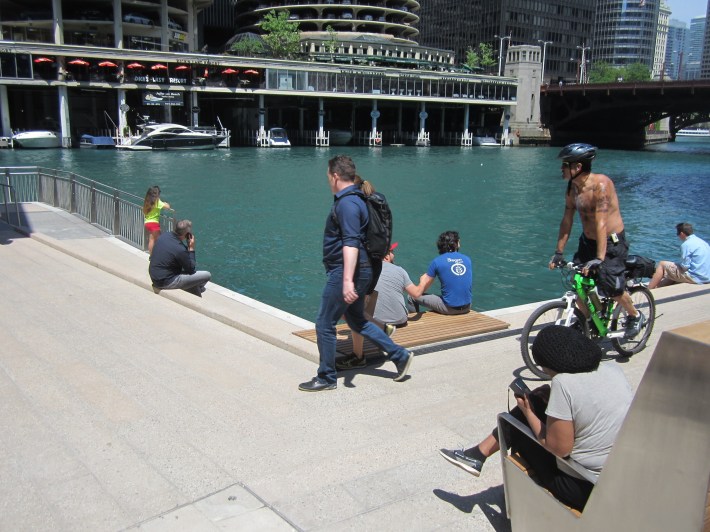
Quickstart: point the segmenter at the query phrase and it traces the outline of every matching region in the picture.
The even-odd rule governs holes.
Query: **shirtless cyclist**
[[[554,255],[549,264],[550,270],[564,263],[563,252],[569,238],[573,223],[575,210],[579,213],[583,231],[579,239],[578,249],[574,256],[573,262],[584,265],[582,274],[587,275],[590,270],[597,270],[597,286],[601,295],[611,297],[626,310],[628,316],[626,321],[625,336],[630,337],[637,336],[646,321],[644,315],[635,308],[628,292],[625,291],[625,262],[628,252],[628,245],[625,238],[624,224],[620,212],[619,203],[614,184],[608,176],[591,172],[592,161],[596,155],[597,148],[588,144],[576,143],[565,146],[558,155],[562,162],[561,168],[562,176],[567,182],[567,188],[564,213],[560,226],[557,245]]]

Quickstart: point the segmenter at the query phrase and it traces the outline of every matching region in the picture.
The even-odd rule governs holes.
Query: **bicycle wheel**
[[[629,293],[636,309],[644,314],[646,322],[640,333],[636,337],[630,338],[613,338],[612,343],[616,351],[623,356],[630,356],[639,352],[645,348],[652,331],[655,321],[655,300],[650,290],[644,286],[638,286],[630,289]],[[626,320],[626,312],[621,305],[617,304],[612,316],[612,320],[610,326],[610,330],[615,331],[625,328]]]
[[[535,310],[530,316],[526,322],[522,330],[520,344],[522,357],[527,367],[537,376],[545,380],[549,380],[550,376],[545,373],[541,368],[534,363],[531,352],[531,347],[539,331],[545,327],[555,324],[565,324],[567,316],[566,312],[567,306],[564,301],[552,301],[544,304]],[[578,330],[587,337],[589,336],[589,329],[587,321],[585,317],[579,309],[573,308],[574,316],[570,317],[570,322],[569,326]]]

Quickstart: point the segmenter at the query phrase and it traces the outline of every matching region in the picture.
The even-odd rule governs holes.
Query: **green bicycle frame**
[[[579,273],[575,273],[573,280],[573,284],[574,290],[579,298],[586,306],[590,314],[592,320],[597,329],[598,333],[600,337],[607,337],[609,319],[612,314],[614,303],[613,299],[609,299],[608,308],[597,308],[593,301],[589,296],[589,292],[593,290],[595,286],[595,282],[593,278],[585,277]]]

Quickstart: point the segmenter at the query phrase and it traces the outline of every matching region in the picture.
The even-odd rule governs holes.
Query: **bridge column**
[[[318,104],[319,108],[318,111],[318,130],[316,136],[316,140],[315,145],[325,147],[329,146],[329,134],[324,131],[324,115],[325,115],[323,98],[318,98]]]
[[[266,110],[264,106],[264,96],[262,93],[259,97],[259,106],[258,110],[259,122],[259,129],[257,133],[256,142],[257,147],[268,147],[268,136],[264,126],[265,120]]]
[[[68,91],[66,86],[59,86],[58,89],[61,138],[62,147],[69,148],[71,147],[71,129],[69,113]]]
[[[472,146],[472,136],[468,129],[470,110],[470,105],[466,104],[464,107],[464,130],[461,142],[461,146]]]
[[[9,105],[7,90],[7,85],[0,85],[0,109],[1,131],[1,136],[6,137],[12,137],[12,132]]]

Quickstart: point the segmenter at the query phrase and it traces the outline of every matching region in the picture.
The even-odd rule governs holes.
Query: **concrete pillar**
[[[426,103],[422,101],[420,104],[420,111],[419,115],[420,123],[420,130],[421,132],[425,131],[426,127],[426,120],[428,116],[428,114],[426,111]]]
[[[199,126],[199,115],[198,96],[198,92],[191,92],[190,97],[191,113],[193,126]]]
[[[121,0],[113,0],[113,29],[114,33],[115,47],[120,49],[124,47],[123,36],[123,32]]]
[[[159,22],[161,26],[161,50],[166,52],[169,51],[169,31],[167,21],[168,23],[168,9],[167,0],[160,0],[160,18]]]
[[[8,137],[12,137],[12,132],[8,97],[6,85],[0,85],[0,109],[1,131],[1,136]]]
[[[465,105],[464,108],[464,135],[467,136],[469,131],[468,130],[469,121],[470,109],[470,105]]]
[[[260,95],[259,96],[259,107],[258,111],[259,117],[259,128],[260,130],[264,130],[266,109],[265,110],[264,101],[264,95],[262,94]]]
[[[71,129],[69,111],[68,90],[66,86],[58,86],[60,123],[62,147],[69,148],[71,147]]]
[[[324,108],[324,103],[323,98],[319,98],[318,101],[318,124],[319,130],[321,133],[324,127],[324,117],[325,113]]]
[[[61,0],[52,0],[53,25],[52,26],[53,32],[53,36],[54,44],[59,45],[64,45],[63,34],[63,24],[62,15]]]
[[[125,131],[128,126],[126,114],[130,108],[126,102],[126,89],[118,89],[117,93],[118,99],[118,115],[119,119],[118,128],[119,128],[118,135],[123,136]]]
[[[198,49],[197,30],[197,25],[195,22],[197,18],[197,14],[192,0],[188,0],[187,5],[187,21],[188,21],[186,30],[188,35],[187,34],[187,39],[188,51],[195,51]]]
[[[377,121],[380,115],[380,113],[378,110],[378,104],[377,100],[373,100],[372,103],[371,120],[372,132],[376,134],[377,128]]]

